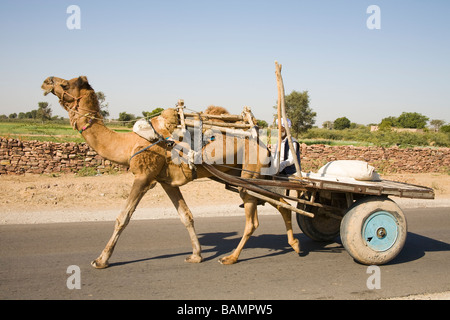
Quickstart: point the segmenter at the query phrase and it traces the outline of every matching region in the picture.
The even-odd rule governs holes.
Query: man
[[[282,138],[280,153],[280,165],[277,171],[283,175],[292,175],[296,173],[296,170],[293,156],[289,149],[289,145],[284,122],[282,118],[281,134]],[[268,146],[273,155],[275,164],[276,166],[278,163],[278,145]],[[298,142],[292,137],[294,149],[298,160],[300,166],[300,147]],[[287,124],[290,129],[291,123],[290,119],[286,119]],[[276,125],[278,125],[278,118],[276,121]]]

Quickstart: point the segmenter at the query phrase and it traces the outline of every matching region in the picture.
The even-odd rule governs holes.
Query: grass
[[[65,142],[72,142],[81,143],[85,141],[82,136],[67,123],[60,123],[50,122],[44,123],[23,121],[25,122],[14,121],[16,122],[0,122],[0,136],[8,138],[15,138],[24,141],[35,140],[49,142],[56,142],[60,143]],[[132,129],[122,128],[118,128],[111,126],[110,128],[118,132],[128,132]]]
[[[70,125],[49,123],[39,124],[40,123],[18,122],[2,122],[0,125],[0,135],[10,134],[25,135],[23,134],[46,135],[75,135],[75,132]]]
[[[96,169],[92,167],[84,167],[77,172],[77,176],[80,177],[96,176],[98,173],[97,169]]]
[[[332,130],[313,128],[300,136],[298,140],[313,141],[318,141],[327,142],[326,144],[336,143],[336,145],[343,145],[348,144],[368,146],[372,145],[385,147],[396,146],[403,147],[405,148],[419,146],[424,147],[428,146],[439,147],[450,147],[450,134],[439,132],[430,132],[418,133],[404,132],[382,131],[371,132],[368,128],[363,128],[339,130]]]
[[[332,130],[313,128],[300,135],[297,140],[308,145],[315,144],[323,144],[335,146],[345,145],[364,146],[377,146],[388,147],[392,146],[409,147],[421,146],[446,147],[450,147],[450,134],[441,132],[410,133],[408,132],[390,132],[382,131],[372,132],[367,128],[363,128],[339,130]],[[58,142],[73,142],[80,143],[85,141],[81,135],[71,127],[68,121],[50,122],[44,123],[33,121],[12,121],[10,122],[0,122],[0,136],[10,138],[14,138],[22,140],[32,140]],[[116,124],[106,124],[109,128],[118,132],[131,132],[130,128],[123,127]]]

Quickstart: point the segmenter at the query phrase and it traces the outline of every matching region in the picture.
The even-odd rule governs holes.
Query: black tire
[[[407,222],[402,210],[395,202],[385,197],[366,197],[354,203],[345,215],[341,222],[340,231],[341,240],[348,253],[357,261],[363,264],[370,265],[379,265],[387,263],[396,257],[402,249],[406,240],[407,232]]]
[[[339,235],[340,231],[340,220],[327,216],[321,213],[322,208],[317,207],[298,203],[296,207],[305,211],[313,213],[315,215],[313,219],[305,216],[298,213],[296,215],[297,222],[299,226],[303,233],[311,239],[315,241],[322,242],[331,242]]]

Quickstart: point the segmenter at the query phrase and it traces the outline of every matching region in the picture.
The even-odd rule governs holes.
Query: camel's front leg
[[[114,250],[116,244],[120,235],[130,221],[131,217],[137,206],[139,202],[145,194],[149,188],[151,181],[149,177],[144,176],[142,177],[136,177],[133,183],[132,188],[130,194],[127,199],[124,209],[120,213],[116,220],[115,227],[112,236],[107,244],[105,248],[97,259],[91,262],[92,266],[99,269],[108,268],[108,261]]]
[[[257,214],[257,199],[248,195],[247,193],[241,190],[240,195],[244,202],[246,221],[243,237],[237,247],[231,255],[225,257],[220,259],[219,261],[221,264],[228,265],[236,263],[243,248],[250,237],[259,225]]]
[[[178,187],[173,187],[169,185],[165,184],[161,184],[177,210],[181,220],[185,226],[188,231],[193,249],[193,253],[184,260],[187,262],[194,263],[198,263],[202,262],[201,252],[201,248],[194,226],[194,221],[193,216],[184,199]]]

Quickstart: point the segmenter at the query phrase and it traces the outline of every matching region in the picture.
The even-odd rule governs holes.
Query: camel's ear
[[[77,80],[77,85],[79,89],[86,89],[91,90],[92,88],[88,82],[88,80],[86,76],[80,76]]]
[[[88,85],[88,80],[86,76],[80,76],[77,81],[78,85],[81,87],[85,85]]]

